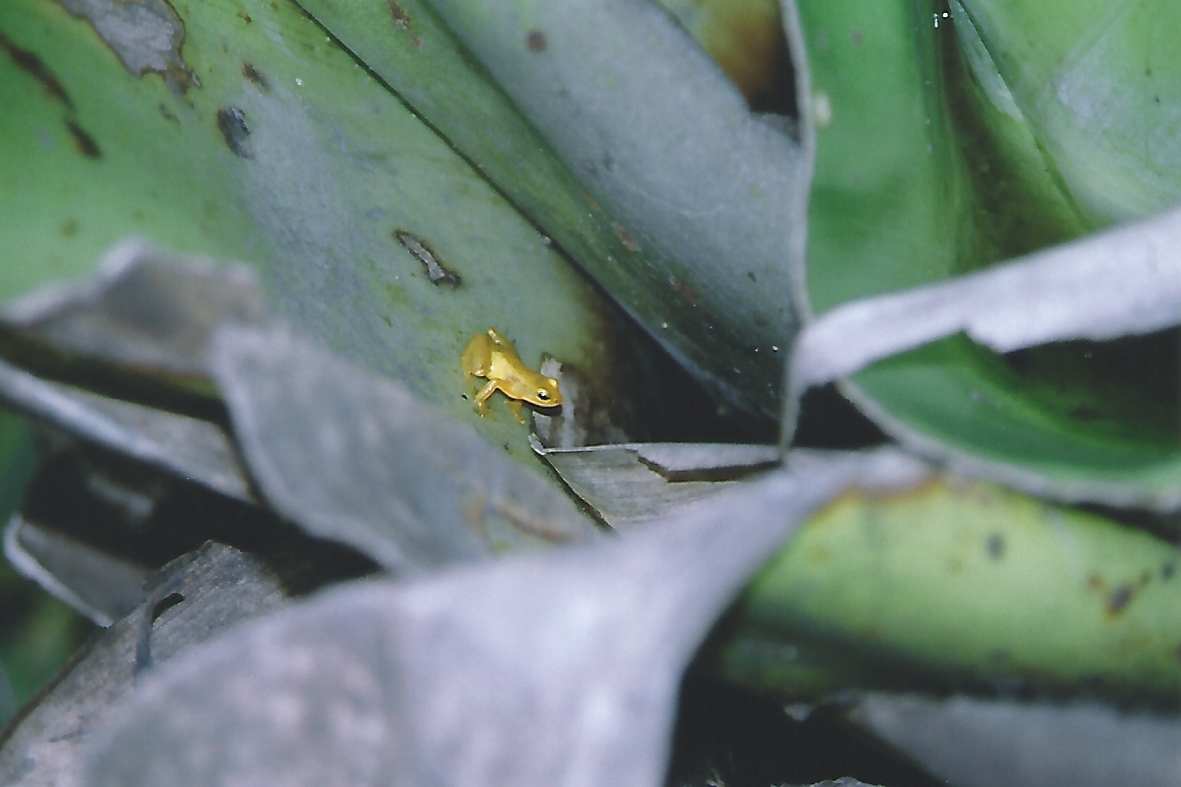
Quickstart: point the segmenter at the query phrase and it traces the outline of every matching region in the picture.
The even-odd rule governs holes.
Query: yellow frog
[[[520,358],[513,344],[491,327],[484,333],[475,335],[464,350],[461,359],[461,368],[470,384],[472,376],[487,378],[488,382],[480,389],[475,398],[478,412],[484,416],[487,400],[496,390],[500,390],[510,399],[509,405],[520,422],[526,423],[521,411],[523,400],[544,407],[553,407],[561,404],[563,400],[557,380],[543,375],[530,369]]]

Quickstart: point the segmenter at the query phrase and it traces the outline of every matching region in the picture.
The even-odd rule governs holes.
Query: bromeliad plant
[[[17,0],[0,9],[0,104],[0,184],[1,289],[0,396],[11,408],[70,435],[70,450],[52,454],[11,523],[6,550],[22,569],[110,630],[19,723],[0,750],[0,773],[17,774],[35,749],[39,765],[99,784],[244,780],[302,783],[658,783],[680,675],[726,604],[795,529],[700,655],[701,667],[808,703],[844,695],[862,722],[953,783],[1003,783],[1012,761],[1081,763],[1069,747],[1096,750],[1084,734],[1023,760],[1029,737],[988,738],[989,692],[1002,685],[1063,697],[1175,704],[1181,679],[1181,621],[1171,601],[1177,550],[1096,504],[1133,510],[1161,534],[1181,501],[1175,343],[1181,303],[1176,60],[1152,45],[1181,24],[1168,4],[1073,4],[1067,25],[1051,3],[787,3],[651,4],[627,0],[209,2]],[[562,386],[562,416],[533,415],[534,435],[511,419],[477,416],[459,361],[466,342],[492,324]],[[691,384],[653,358],[651,339],[747,426],[782,416],[780,445],[654,443],[650,419]],[[804,392],[830,381],[900,447],[820,454],[793,446]],[[1142,735],[1145,722],[1100,705],[1081,710],[1007,703],[1011,729],[1086,726],[1117,742]],[[128,234],[153,242],[116,246],[97,279],[28,293],[48,281],[79,275]],[[102,709],[78,736],[58,734],[87,702]],[[51,505],[65,483],[101,517]],[[869,691],[965,691],[950,704]],[[1151,720],[1160,741],[1175,735],[1172,717]]]

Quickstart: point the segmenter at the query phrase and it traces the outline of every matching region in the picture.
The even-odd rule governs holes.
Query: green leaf
[[[414,3],[303,1],[307,8],[472,161],[687,368],[727,402],[775,417],[781,403],[782,349],[798,328],[789,282],[801,259],[803,214],[808,168],[801,146],[778,124],[753,116],[739,92],[684,31],[659,7],[633,3],[532,3],[433,2],[433,8],[487,72],[461,61],[463,50],[439,29],[433,12]],[[446,73],[460,73],[459,88],[438,82],[429,70],[436,64]],[[410,37],[416,34],[432,60],[414,55]],[[554,174],[539,182],[537,172]]]
[[[0,7],[0,30],[8,43],[0,52],[0,99],[9,110],[0,119],[0,236],[6,245],[0,295],[12,296],[48,279],[88,271],[104,249],[127,234],[141,234],[177,250],[245,260],[258,268],[274,308],[304,332],[377,372],[396,378],[454,418],[475,424],[485,437],[523,461],[534,462],[522,429],[511,417],[478,418],[457,362],[469,337],[491,325],[515,341],[525,361],[535,366],[544,351],[600,380],[617,352],[600,297],[514,207],[427,125],[309,19],[288,3],[214,1],[182,7],[183,61],[192,74],[186,90],[152,72],[134,76],[86,20],[72,17],[59,4],[20,0]],[[433,282],[422,248],[463,283]],[[115,13],[121,4],[90,3],[95,15]]]
[[[1177,108],[1181,102],[1181,62],[1174,45],[1181,33],[1181,9],[1169,0],[1148,0],[1133,3],[1093,0],[1071,3],[1067,14],[1058,4],[1032,1],[963,0],[962,8],[989,54],[995,74],[1004,82],[1032,132],[1076,204],[1091,222],[1102,225],[1146,215],[1181,201],[1181,149]]]
[[[808,47],[812,94],[809,104],[817,138],[816,174],[809,212],[808,295],[817,312],[861,298],[943,280],[1077,236],[1089,227],[1045,160],[1036,131],[1025,125],[1003,79],[981,79],[995,53],[967,22],[957,28],[934,4],[887,3],[862,6],[804,1],[799,7]],[[887,432],[917,450],[1036,493],[1122,504],[1174,505],[1181,482],[1175,379],[1157,372],[1162,357],[1171,358],[1175,339],[1162,335],[1097,344],[1082,342],[1025,350],[1002,358],[959,335],[874,364],[841,384],[846,394]],[[1081,309],[1071,300],[1056,300],[1059,309]]]
[[[789,545],[765,567],[744,596],[721,664],[730,676],[780,691],[814,696],[837,686],[929,688],[1012,685],[1071,694],[1090,693],[1172,702],[1181,694],[1181,662],[1177,657],[1181,618],[1174,596],[1181,577],[1181,552],[1171,543],[1086,512],[1056,506],[990,485],[941,479],[900,494],[849,494],[813,516]]]

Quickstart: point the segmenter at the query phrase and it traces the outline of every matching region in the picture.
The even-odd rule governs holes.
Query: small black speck
[[[460,393],[461,397],[461,398],[465,400],[469,400],[469,398],[467,394]]]
[[[1176,563],[1173,561],[1169,561],[1162,566],[1161,573],[1162,579],[1166,580],[1172,578],[1176,570]]]
[[[545,34],[538,30],[533,30],[528,33],[526,39],[527,48],[530,52],[539,53],[545,51],[548,45]]]
[[[102,154],[94,138],[77,124],[72,118],[66,118],[65,121],[67,129],[71,135],[77,148],[81,154],[89,158],[100,158]]]
[[[252,154],[245,146],[246,141],[250,134],[243,111],[235,107],[224,107],[217,112],[217,125],[222,134],[227,146],[236,156],[246,159],[252,158]]]
[[[987,540],[987,551],[990,558],[997,560],[1001,559],[1004,555],[1005,551],[1005,542],[1003,536],[997,532],[989,536]]]
[[[747,273],[747,277],[753,282],[757,282],[757,278],[756,274],[752,271],[748,271]]]
[[[384,321],[387,326],[392,328],[392,322],[388,316],[382,315],[381,319]]]
[[[158,107],[162,117],[166,120],[175,123],[180,123],[177,117],[164,103],[159,103]]]

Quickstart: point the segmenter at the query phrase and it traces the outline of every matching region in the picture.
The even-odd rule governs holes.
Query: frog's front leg
[[[477,406],[477,410],[481,416],[490,415],[486,408],[487,399],[499,388],[499,381],[490,379],[476,395],[475,399]]]
[[[515,399],[509,399],[508,402],[509,407],[516,417],[519,423],[524,424],[528,424],[522,413],[522,402]]]

